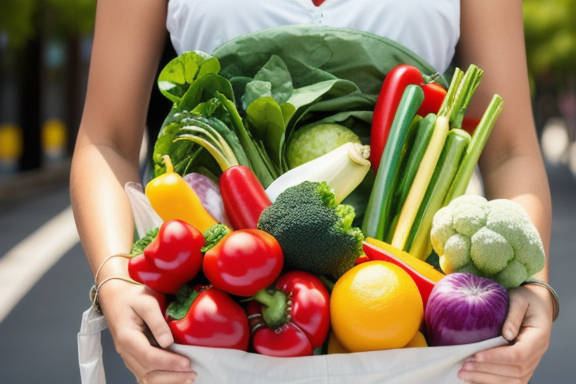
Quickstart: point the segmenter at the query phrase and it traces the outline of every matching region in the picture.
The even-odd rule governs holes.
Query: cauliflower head
[[[447,274],[457,272],[472,273],[479,276],[490,278],[509,289],[517,286],[545,267],[545,254],[541,237],[524,209],[518,203],[505,199],[486,200],[483,196],[471,195],[463,195],[453,200],[446,206],[437,211],[434,217],[430,234],[432,246],[438,255],[441,269]]]

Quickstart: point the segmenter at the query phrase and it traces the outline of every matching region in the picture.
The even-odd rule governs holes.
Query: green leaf
[[[272,85],[269,81],[253,80],[245,85],[245,91],[242,97],[242,104],[244,111],[256,100],[260,98],[267,97],[272,97]]]
[[[246,110],[246,120],[248,127],[254,138],[262,141],[265,149],[269,154],[275,165],[279,167],[281,163],[281,159],[285,138],[285,129],[284,112],[278,103],[271,97],[262,97],[252,102]]]
[[[178,108],[181,110],[189,110],[194,108],[199,104],[203,102],[210,101],[216,97],[217,91],[223,94],[229,99],[234,100],[234,95],[232,87],[229,81],[225,78],[216,74],[210,73],[196,79],[190,86],[178,104]]]
[[[427,75],[437,72],[431,65],[409,49],[392,40],[367,32],[343,28],[328,27],[323,25],[289,25],[262,30],[247,34],[231,40],[219,46],[212,54],[220,60],[222,68],[221,74],[229,79],[241,76],[253,76],[254,72],[265,65],[272,55],[277,55],[284,61],[291,75],[294,88],[298,88],[327,80],[338,78],[348,80],[356,84],[363,93],[378,94],[385,76],[391,68],[401,63],[411,64]],[[437,81],[447,88],[445,79],[441,76]]]
[[[284,61],[278,55],[272,55],[268,61],[256,74],[253,81],[263,81],[271,83],[271,94],[278,104],[282,104],[286,102],[291,95],[294,88],[291,75]]]
[[[204,76],[210,73],[217,74],[220,70],[220,65],[217,59],[209,55],[199,51],[186,52],[172,60],[163,68],[158,77],[158,85],[159,89],[163,95],[173,102],[178,103],[186,93],[190,86],[198,76]]]

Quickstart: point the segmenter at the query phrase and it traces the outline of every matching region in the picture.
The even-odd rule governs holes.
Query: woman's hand
[[[160,295],[142,285],[136,285],[120,280],[111,280],[102,286],[99,292],[99,301],[115,344],[116,350],[120,354],[129,370],[133,373],[140,384],[150,384],[193,383],[197,373],[191,370],[191,363],[188,358],[166,350],[174,342],[169,328],[162,314],[159,299],[163,300]]]
[[[479,352],[474,355],[470,360],[465,362],[458,374],[459,378],[467,382],[480,384],[484,383],[489,384],[501,383],[512,384],[527,384],[548,347],[552,324],[552,300],[550,294],[545,288],[535,285],[527,285],[510,290],[510,305],[509,312],[502,331],[503,335],[511,344]]]

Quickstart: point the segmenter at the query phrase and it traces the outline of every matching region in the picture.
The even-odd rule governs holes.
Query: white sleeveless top
[[[460,0],[327,0],[317,8],[310,0],[169,0],[168,7],[167,27],[175,50],[179,55],[185,51],[198,50],[210,53],[222,43],[239,36],[262,29],[284,25],[297,24],[316,24],[367,31],[399,42],[419,55],[442,74],[451,63],[460,33]]]

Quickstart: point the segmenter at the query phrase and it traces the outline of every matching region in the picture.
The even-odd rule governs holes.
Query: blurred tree
[[[23,154],[20,160],[19,170],[29,170],[41,167],[41,150],[40,133],[42,109],[43,77],[46,43],[55,39],[63,41],[66,46],[66,63],[62,70],[66,71],[65,81],[60,85],[66,89],[63,102],[67,109],[63,118],[70,129],[70,142],[74,141],[76,130],[79,120],[79,110],[83,101],[81,90],[81,77],[80,40],[82,36],[90,35],[94,27],[96,0],[0,0],[0,31],[8,45],[3,47],[15,60],[8,69],[1,68],[9,71],[18,79],[17,108],[19,117],[17,123],[22,127],[24,142]]]
[[[49,28],[55,33],[66,36],[80,36],[92,33],[94,26],[95,16],[96,0],[45,0],[46,6],[49,15],[49,19],[52,23]]]
[[[0,5],[0,28],[8,37],[8,45],[13,48],[20,48],[40,33],[47,27],[53,32],[67,36],[81,35],[91,33],[94,23],[96,0],[1,0]],[[42,10],[42,18],[36,16]]]
[[[22,46],[34,33],[34,29],[35,25],[32,21],[35,8],[35,2],[32,0],[2,0],[0,3],[0,31],[3,31],[8,37],[10,46]]]
[[[533,77],[538,78],[553,73],[558,83],[563,84],[570,75],[576,75],[576,0],[523,0],[524,12],[525,34],[529,69]]]

